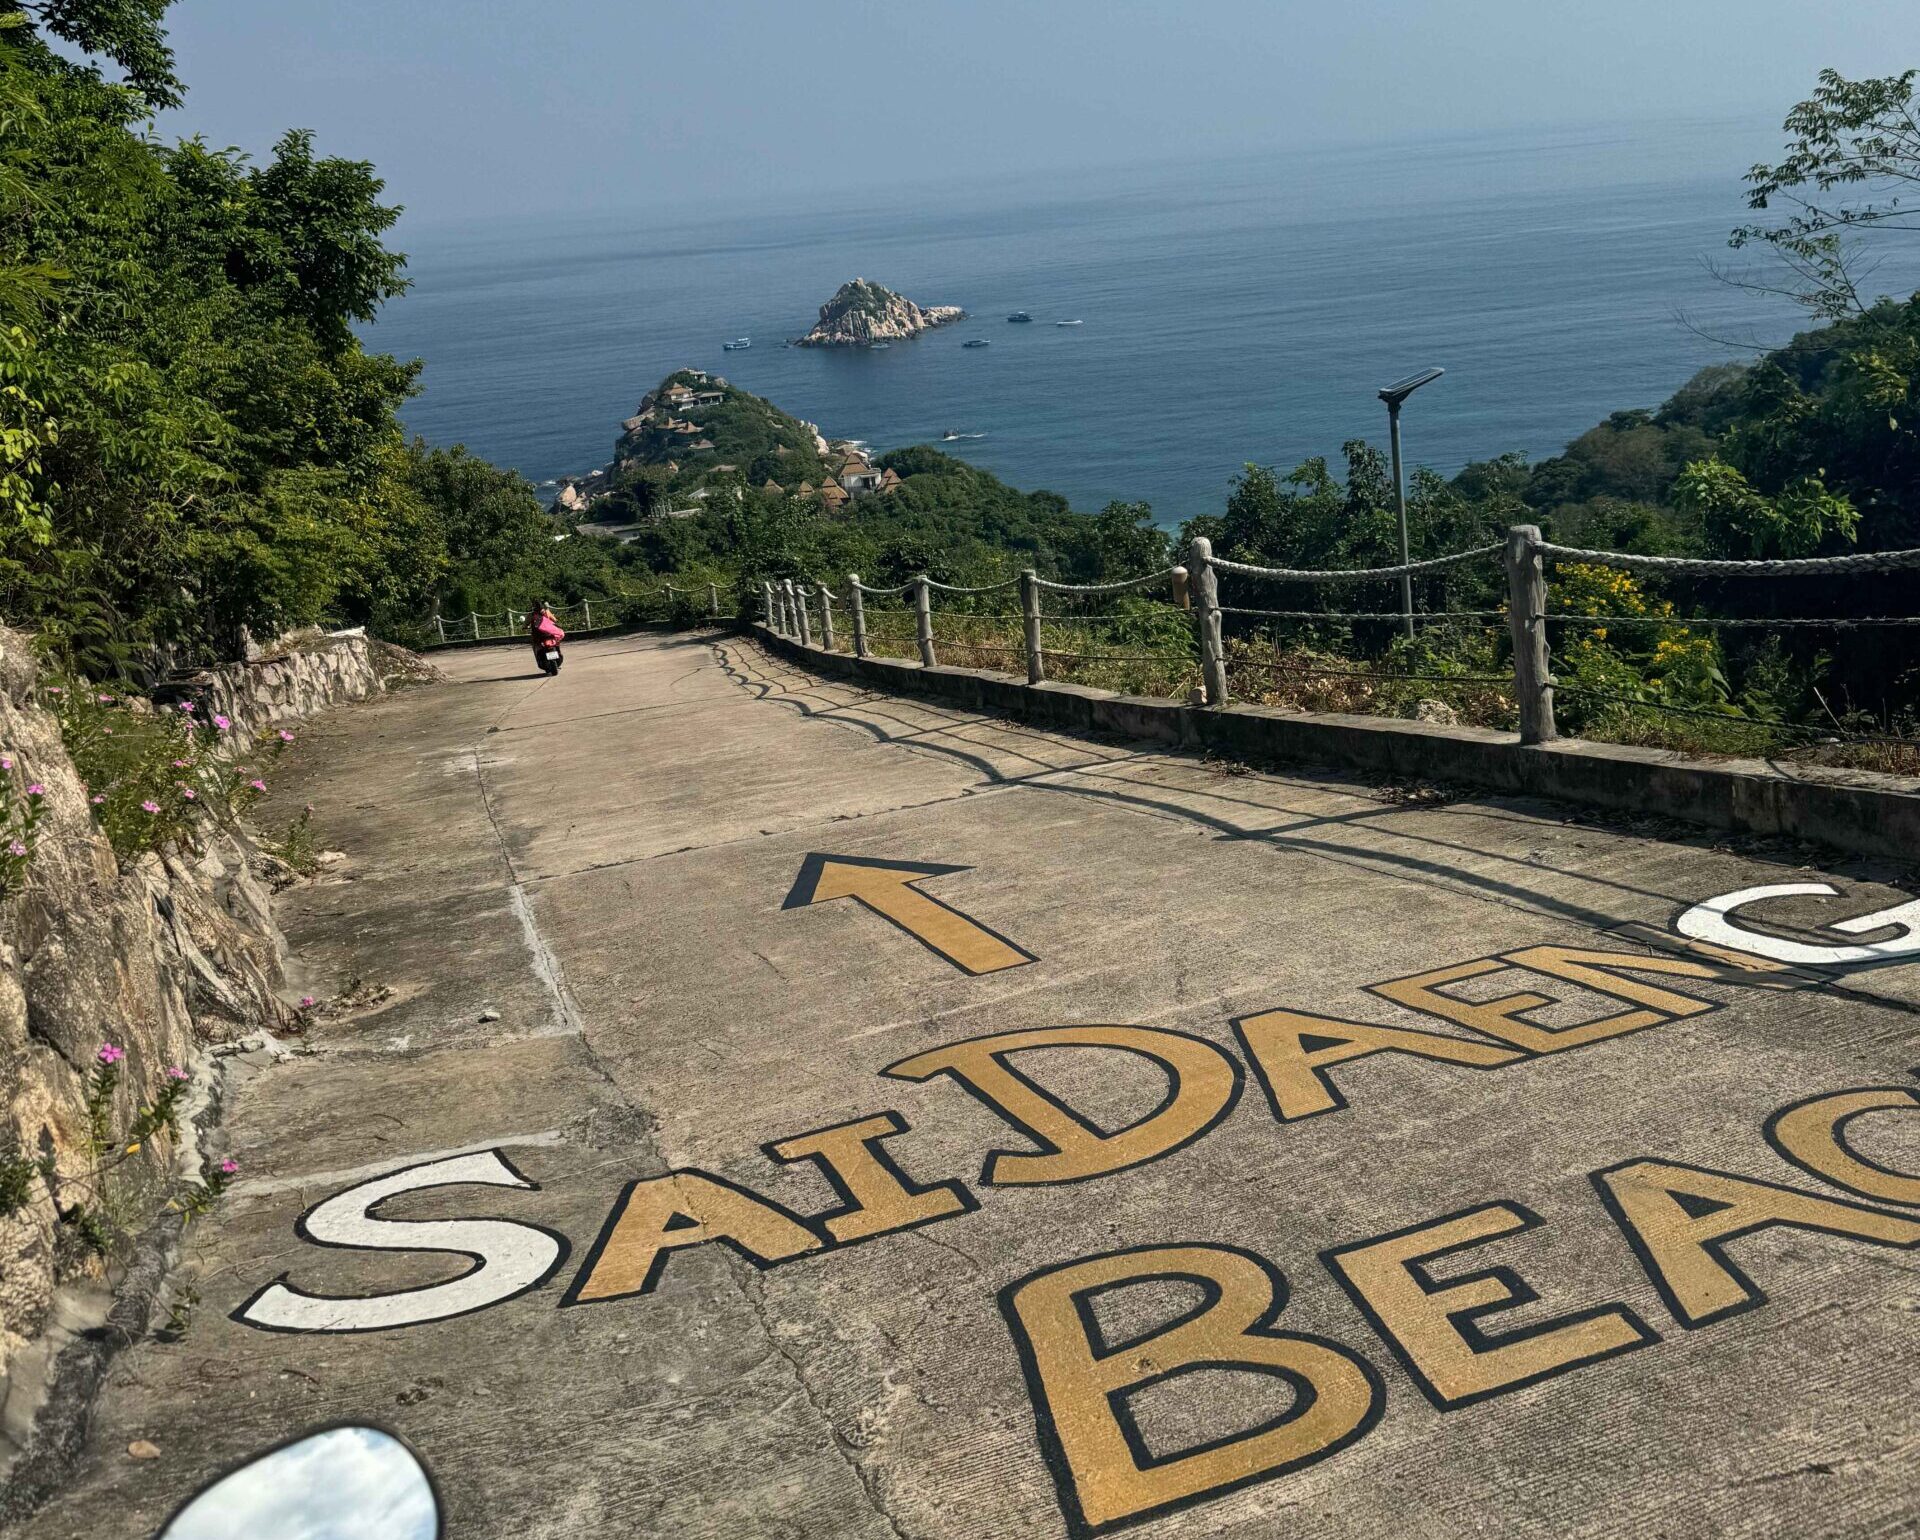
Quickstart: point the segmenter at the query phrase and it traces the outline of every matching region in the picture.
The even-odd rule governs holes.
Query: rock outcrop
[[[923,307],[876,283],[858,277],[843,285],[820,310],[818,323],[796,345],[814,347],[859,346],[914,337],[923,331],[965,318],[965,311],[955,306]]]
[[[0,741],[16,791],[35,784],[41,811],[24,880],[0,902],[0,1163],[47,1162],[68,1194],[84,1191],[92,1163],[86,1089],[103,1041],[121,1048],[116,1122],[162,1089],[168,1067],[189,1064],[206,1045],[295,1025],[298,1012],[284,1000],[283,950],[261,874],[268,861],[242,829],[206,834],[195,849],[168,848],[121,863],[93,816],[89,794],[63,744],[59,722],[46,706],[28,636],[0,627]],[[54,1323],[56,1288],[109,1284],[107,1264],[62,1220],[45,1181],[38,1174],[14,1184],[0,1210],[0,1476],[33,1428],[52,1352],[35,1338]],[[310,634],[272,644],[257,661],[204,671],[171,691],[229,719],[240,746],[335,701],[373,696],[397,669],[393,650],[363,636]],[[116,1229],[139,1232],[167,1190],[172,1141],[155,1137],[117,1175]]]

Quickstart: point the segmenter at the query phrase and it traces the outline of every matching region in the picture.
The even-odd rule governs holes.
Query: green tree
[[[1829,69],[1821,71],[1814,94],[1791,109],[1783,126],[1790,138],[1785,155],[1776,164],[1757,163],[1747,174],[1749,207],[1767,212],[1782,204],[1792,212],[1772,223],[1749,223],[1732,232],[1733,247],[1762,243],[1779,259],[1787,278],[1771,288],[1829,320],[1868,312],[1873,300],[1861,292],[1859,266],[1852,259],[1858,238],[1871,233],[1920,233],[1920,218],[1911,201],[1920,187],[1920,117],[1916,113],[1914,69],[1892,76],[1852,81]]]

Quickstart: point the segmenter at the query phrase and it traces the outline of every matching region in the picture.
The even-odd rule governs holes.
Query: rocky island
[[[858,278],[842,285],[820,310],[818,324],[795,344],[808,347],[856,347],[911,338],[921,332],[965,318],[964,310],[956,306],[923,307],[875,282]]]

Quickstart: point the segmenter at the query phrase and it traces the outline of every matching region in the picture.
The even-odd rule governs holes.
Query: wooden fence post
[[[863,596],[858,573],[850,573],[849,578],[852,615],[854,655],[859,658],[866,658],[869,654]]]
[[[1191,544],[1189,577],[1194,599],[1195,624],[1198,633],[1205,703],[1210,706],[1220,706],[1228,699],[1216,571],[1213,566],[1210,539],[1196,535]]]
[[[914,579],[914,596],[917,638],[922,665],[926,667],[935,666],[937,661],[932,627],[929,579],[924,574]]]
[[[809,604],[812,592],[805,584],[797,585],[795,592],[797,603],[798,633],[801,645],[810,647],[812,643],[810,623]]]
[[[1019,587],[1023,620],[1023,635],[1028,683],[1033,686],[1045,680],[1044,659],[1041,644],[1041,624],[1040,591],[1036,572],[1030,568],[1020,574]]]
[[[1509,620],[1520,723],[1520,741],[1525,746],[1557,739],[1547,636],[1545,630],[1546,592],[1540,530],[1537,526],[1523,525],[1510,527],[1505,554],[1508,585]]]
[[[824,648],[829,652],[836,651],[833,618],[833,595],[828,585],[822,582],[819,589],[822,603],[822,639]]]

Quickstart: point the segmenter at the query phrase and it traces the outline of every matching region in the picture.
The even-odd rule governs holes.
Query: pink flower
[[[166,1070],[166,1076],[170,1081],[185,1082],[190,1078],[186,1069],[179,1066],[169,1066]]]
[[[219,1168],[220,1172],[225,1175],[231,1175],[237,1172],[239,1168],[236,1160],[229,1156],[221,1162]]]
[[[15,762],[12,756],[8,755],[0,755],[0,771],[12,771],[15,766]]]
[[[7,853],[15,858],[27,856],[29,850],[18,838],[10,841],[6,848]]]
[[[35,797],[43,796],[45,793],[45,788],[43,784],[36,781],[29,784],[26,788],[27,795]]]
[[[57,685],[50,685],[46,688],[48,693],[54,695],[59,695],[64,693],[64,688]]]
[[[190,714],[196,710],[195,703],[189,700],[183,700],[178,705],[178,710],[183,713]]]
[[[181,758],[177,758],[172,761],[173,768],[186,768],[190,766],[191,761]]]
[[[294,735],[285,729],[280,729],[277,733],[279,740],[284,743],[291,743],[295,741]]]
[[[248,782],[249,787],[257,792],[265,793],[267,789],[266,783],[262,780],[257,778]]]
[[[90,798],[93,805],[101,805],[105,803],[107,799],[104,794],[95,794]]]
[[[141,807],[145,812],[151,814],[158,814],[161,810],[159,804],[151,799],[142,800]]]
[[[182,796],[189,801],[195,800],[196,794],[192,788],[182,788]]]
[[[110,1043],[105,1043],[98,1049],[97,1058],[102,1065],[110,1066],[116,1064],[125,1057],[124,1050]]]
[[[114,698],[110,693],[101,692],[96,697],[98,702],[104,704],[111,703]]]
[[[222,731],[228,730],[232,724],[229,717],[217,713],[211,718],[216,729]]]
[[[301,996],[299,1003],[300,1007],[304,1009],[313,1007],[316,1002],[314,997],[310,995]]]

